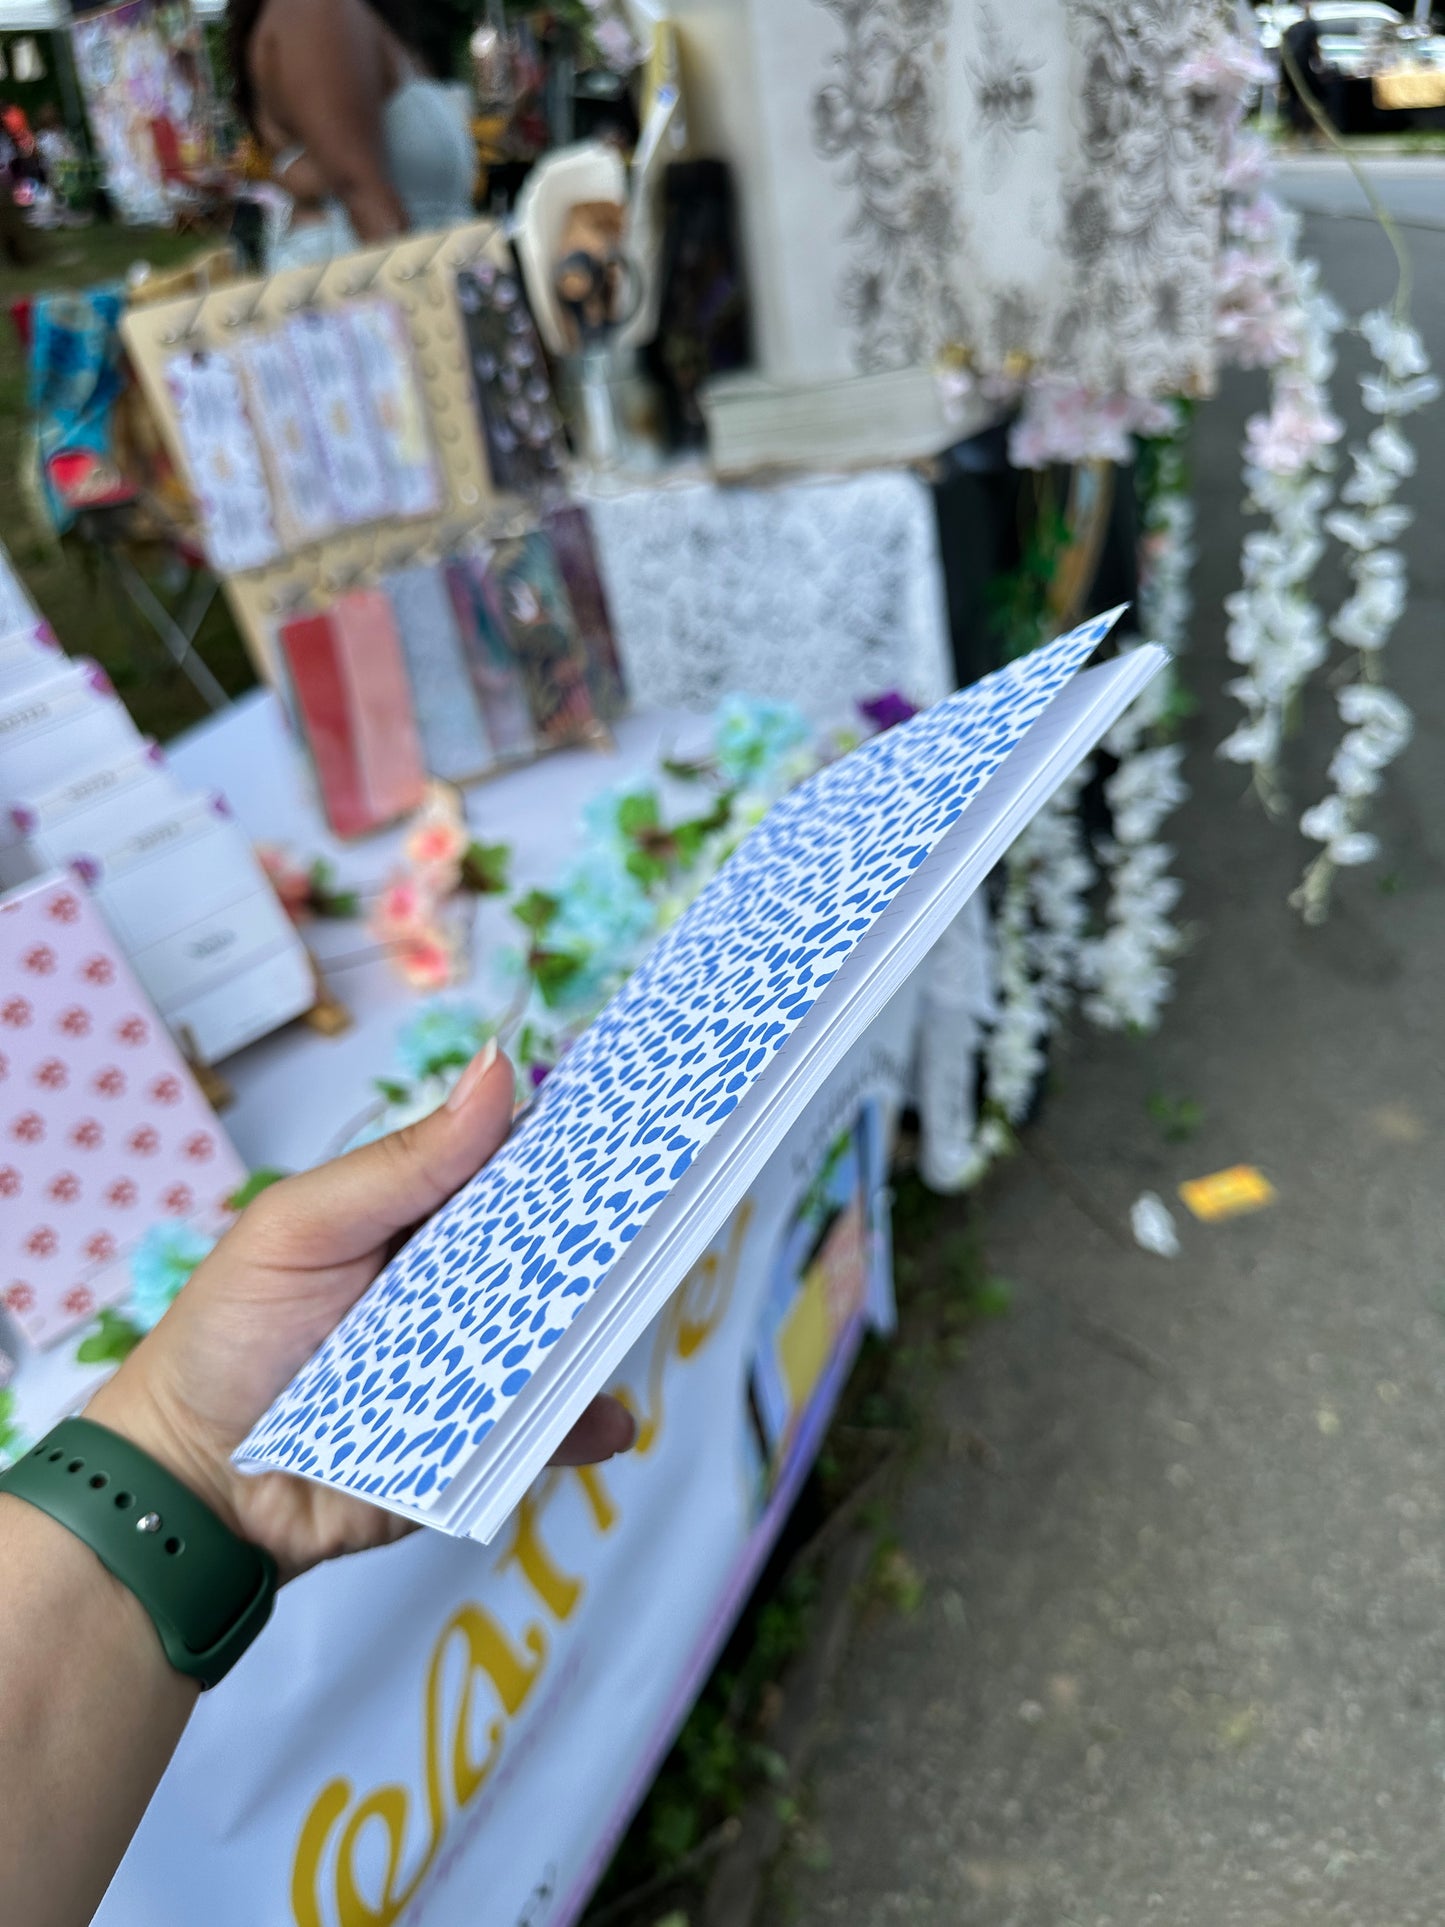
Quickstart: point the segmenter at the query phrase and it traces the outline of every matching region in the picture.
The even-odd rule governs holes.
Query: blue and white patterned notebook
[[[875,739],[791,792],[768,815],[565,1057],[502,1150],[394,1259],[252,1432],[237,1462],[306,1475],[455,1532],[490,1538],[577,1416],[702,1251],[815,1090],[1035,812],[1163,662],[1163,651],[1146,647],[1075,679],[1114,619],[1103,616]]]

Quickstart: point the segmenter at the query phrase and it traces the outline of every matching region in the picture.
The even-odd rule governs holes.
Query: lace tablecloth
[[[705,481],[593,494],[589,501],[619,640],[634,697],[649,704],[709,711],[730,691],[795,700],[820,722],[835,719],[858,698],[897,688],[921,704],[936,700],[952,687],[951,661],[932,498],[926,485],[912,472],[890,469],[834,479],[808,479],[764,487],[723,487]]]
[[[793,700],[821,723],[847,715],[857,700],[896,688],[921,705],[937,700],[954,686],[933,501],[927,486],[911,471],[885,470],[832,479],[813,478],[765,487],[727,487],[692,481],[589,498],[620,647],[635,700],[708,712],[730,691]],[[975,1062],[983,1027],[993,1014],[992,953],[986,908],[975,898],[940,940],[924,972],[914,1090],[920,1118],[920,1167],[926,1182],[942,1192],[960,1188],[973,1156]]]

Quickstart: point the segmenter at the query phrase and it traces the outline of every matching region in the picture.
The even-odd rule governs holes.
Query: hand
[[[408,1232],[449,1198],[505,1141],[513,1113],[514,1072],[492,1043],[469,1065],[444,1106],[414,1125],[263,1191],[197,1270],[165,1316],[88,1405],[87,1416],[130,1438],[180,1477],[238,1533],[271,1551],[286,1579],[341,1553],[389,1543],[410,1529],[406,1521],[347,1494],[284,1474],[241,1475],[230,1464],[231,1453],[380,1270]],[[630,1447],[635,1423],[619,1401],[602,1396],[589,1407],[556,1456],[559,1463],[591,1463]]]

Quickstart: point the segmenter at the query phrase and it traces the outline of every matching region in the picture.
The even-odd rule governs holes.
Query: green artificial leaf
[[[121,1363],[140,1342],[144,1334],[132,1321],[112,1309],[107,1308],[100,1311],[95,1329],[81,1341],[75,1355],[78,1363]]]
[[[272,1167],[260,1167],[249,1175],[242,1185],[226,1199],[227,1210],[239,1212],[262,1192],[288,1175],[284,1170]]]
[[[479,895],[500,894],[508,888],[511,860],[511,847],[504,843],[484,844],[474,841],[468,847],[461,861],[461,881],[465,888]]]
[[[543,1001],[549,1008],[554,1006],[568,986],[582,968],[582,960],[565,953],[536,948],[529,957],[529,967]]]
[[[664,758],[661,762],[661,768],[666,775],[676,780],[695,782],[700,780],[706,772],[707,766],[701,762]]]
[[[534,888],[512,906],[512,913],[524,927],[536,933],[544,931],[556,916],[560,907],[560,902],[557,896]]]
[[[660,810],[657,796],[652,791],[642,791],[625,795],[618,804],[617,825],[622,835],[630,839],[634,839],[658,828],[660,823]]]
[[[22,1435],[15,1418],[16,1407],[14,1392],[0,1388],[0,1468],[11,1457]]]
[[[639,847],[632,847],[628,852],[625,861],[625,866],[629,874],[647,889],[667,879],[667,867],[658,857]]]
[[[324,918],[340,919],[353,919],[360,915],[359,895],[354,891],[341,891],[334,887],[335,868],[329,859],[319,857],[313,861],[308,872],[310,887],[310,907],[315,914]]]

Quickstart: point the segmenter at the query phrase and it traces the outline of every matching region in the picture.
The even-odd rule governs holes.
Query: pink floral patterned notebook
[[[129,1292],[127,1256],[149,1227],[162,1219],[182,1219],[213,1230],[225,1220],[225,1203],[247,1174],[94,905],[74,879],[52,877],[0,898],[0,1305],[16,1330],[33,1345],[50,1344]]]

